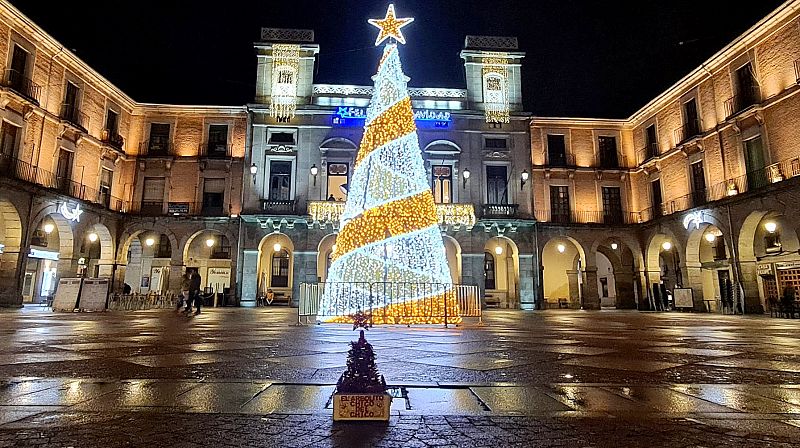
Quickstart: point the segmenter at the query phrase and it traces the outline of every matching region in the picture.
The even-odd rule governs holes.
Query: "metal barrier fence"
[[[366,313],[370,318],[385,322],[391,317],[401,323],[406,320],[439,320],[446,326],[457,318],[476,317],[482,324],[482,305],[478,287],[473,285],[434,283],[384,283],[380,282],[368,283],[340,283],[301,283],[299,291],[298,325],[312,323],[312,319],[320,318],[324,319],[346,317],[358,311]],[[323,299],[327,292],[331,300],[323,304]],[[408,297],[423,297],[409,302]]]
[[[108,308],[109,310],[126,311],[131,311],[155,309],[165,309],[176,308],[178,297],[171,291],[166,294],[116,294],[112,295]]]

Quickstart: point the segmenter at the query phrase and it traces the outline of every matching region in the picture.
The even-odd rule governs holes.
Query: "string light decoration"
[[[369,19],[368,23],[380,29],[380,32],[375,42],[375,46],[379,46],[383,41],[391,37],[401,44],[406,44],[405,39],[400,29],[414,21],[414,18],[404,18],[400,19],[396,18],[394,4],[389,4],[385,19]]]
[[[284,121],[293,118],[295,114],[297,101],[297,84],[299,72],[300,46],[293,44],[273,44],[273,51],[272,83],[270,113],[272,117]]]
[[[509,61],[508,57],[503,53],[494,52],[489,54],[483,61],[483,87],[486,123],[509,123],[510,119],[510,113],[508,95],[508,68]]]
[[[426,175],[407,87],[408,78],[403,73],[396,43],[386,45],[375,79],[375,88],[366,116],[365,131],[355,163],[348,196],[341,217],[340,228],[318,316],[329,322],[350,322],[349,316],[360,310],[369,310],[374,324],[391,323],[409,324],[420,323],[442,323],[445,315],[449,323],[459,322],[458,309],[439,225],[440,219]],[[395,14],[391,6],[387,18]]]

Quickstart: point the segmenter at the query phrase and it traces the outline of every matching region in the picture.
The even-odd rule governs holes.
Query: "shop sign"
[[[449,127],[452,120],[451,111],[444,111],[425,109],[419,109],[413,111],[414,120],[417,122],[432,123],[434,127],[441,128],[445,128]],[[363,125],[363,123],[352,121],[359,120],[365,120],[367,117],[367,108],[342,106],[338,107],[333,120],[333,124],[341,126],[356,125]]]
[[[189,203],[183,202],[168,202],[168,215],[189,215]]]
[[[225,288],[230,286],[231,269],[229,268],[209,267],[207,273],[206,286],[214,289],[214,291],[221,292]]]
[[[59,207],[59,212],[63,217],[69,221],[80,222],[80,216],[84,211],[80,208],[80,204],[75,204],[74,210],[69,208],[66,203],[61,203]]]
[[[48,251],[37,249],[31,248],[29,255],[28,253],[29,258],[45,259],[49,260],[58,261],[59,259],[59,253],[57,252]]]
[[[799,269],[800,269],[800,261],[791,261],[787,262],[781,262],[775,263],[775,266],[777,270]]]
[[[764,276],[773,274],[772,273],[772,269],[770,264],[758,264],[757,267],[757,275]]]

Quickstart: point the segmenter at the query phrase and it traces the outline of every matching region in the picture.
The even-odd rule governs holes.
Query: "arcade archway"
[[[584,285],[584,278],[583,273],[586,266],[586,256],[583,247],[575,239],[565,236],[550,238],[542,250],[543,285],[544,289],[544,299],[548,307],[557,307],[562,308],[566,307],[578,309],[582,307],[583,289],[587,287],[596,288],[596,285]]]
[[[504,308],[519,308],[519,251],[515,243],[507,237],[498,236],[491,238],[484,246],[484,278],[485,300],[486,305]]]

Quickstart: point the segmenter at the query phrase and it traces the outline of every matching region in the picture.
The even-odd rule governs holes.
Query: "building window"
[[[219,260],[230,259],[231,257],[231,246],[229,240],[223,235],[219,235],[219,244],[214,246],[212,253],[210,258]]]
[[[484,143],[485,149],[490,150],[508,150],[508,142],[506,138],[486,137]]]
[[[291,200],[292,161],[273,161],[270,162],[270,173],[268,199],[272,201],[287,201]]]
[[[764,236],[765,252],[769,254],[778,253],[782,251],[782,244],[780,238],[780,234],[776,231],[777,232],[768,233]]]
[[[14,45],[11,64],[7,79],[8,85],[14,90],[20,93],[27,93],[27,85],[29,52],[19,45],[15,44]]]
[[[736,109],[734,112],[740,111],[758,102],[759,100],[758,84],[755,75],[752,64],[749,62],[736,70],[737,92],[738,99],[735,103]]]
[[[0,129],[1,136],[0,134],[0,154],[4,158],[14,158],[17,152],[19,131],[18,127],[4,120]]]
[[[118,134],[118,113],[108,108],[106,119],[106,125],[105,129],[107,130],[108,134],[112,136]]]
[[[60,147],[56,171],[56,176],[57,188],[69,194],[73,162],[73,153],[70,151]]]
[[[548,163],[550,166],[563,167],[567,165],[566,147],[564,135],[554,134],[547,134],[548,158]]]
[[[169,239],[166,234],[160,234],[158,246],[156,252],[156,258],[171,258],[172,256],[171,245]]]
[[[490,165],[486,167],[487,189],[487,204],[503,205],[508,204],[507,184],[508,186],[507,170],[507,166],[496,166]]]
[[[101,169],[99,190],[101,203],[108,207],[110,203],[113,179],[113,170],[103,167]]]
[[[162,123],[151,123],[148,147],[148,155],[155,156],[165,156],[169,154],[170,132],[170,124]]]
[[[337,162],[335,163],[329,162],[327,166],[327,200],[342,202],[346,200],[347,196],[349,177],[349,164]]]
[[[652,124],[646,128],[645,137],[645,145],[646,143],[645,152],[645,160],[647,160],[658,156],[659,153],[656,124]]]
[[[747,175],[748,190],[758,189],[768,184],[767,173],[765,169],[765,161],[763,149],[763,142],[761,136],[744,141],[744,152]]]
[[[204,178],[202,211],[204,215],[211,216],[219,216],[223,215],[224,205],[224,196],[226,179],[222,178]]]
[[[159,215],[163,213],[163,209],[165,190],[165,179],[160,177],[144,177],[143,190],[141,209],[143,214]]]
[[[609,292],[608,279],[607,277],[602,277],[598,280],[600,280],[601,288],[601,297],[606,298],[610,297],[609,296]]]
[[[484,263],[485,285],[485,290],[492,290],[496,289],[496,281],[495,262],[494,257],[490,252],[485,252]]]
[[[295,145],[295,134],[292,132],[270,132],[269,139],[268,143],[272,145]]]
[[[714,260],[725,260],[728,258],[726,248],[725,242],[724,238],[718,236],[714,241],[713,245],[714,255]]]
[[[452,203],[452,167],[448,165],[434,165],[432,168],[432,186],[435,202],[441,204],[447,204]]]
[[[602,187],[603,213],[604,223],[609,224],[623,224],[623,213],[621,195],[621,189],[618,187]]]
[[[570,222],[570,199],[568,186],[550,186],[551,222],[567,223]]]
[[[66,84],[64,101],[61,112],[61,118],[75,125],[83,125],[80,112],[78,106],[78,101],[80,92],[80,88],[73,82],[67,81]]]
[[[700,134],[700,123],[696,99],[692,98],[687,101],[683,104],[684,117],[684,131],[680,141],[683,141]]]
[[[613,169],[619,168],[619,164],[616,140],[616,138],[612,136],[600,136],[598,139],[598,145],[600,160],[600,168]]]
[[[662,205],[663,203],[662,196],[662,192],[661,188],[660,179],[650,182],[651,209],[652,208],[653,217],[659,217],[663,215]]]
[[[271,287],[281,287],[283,288],[288,287],[289,279],[289,263],[290,259],[288,251],[286,249],[282,249],[281,251],[273,253],[272,258],[272,262],[271,279],[270,283]]]
[[[224,157],[228,156],[228,125],[210,125],[209,127],[206,154],[210,157]]]
[[[703,205],[707,202],[706,191],[706,186],[703,161],[698,161],[698,162],[691,164],[692,195],[693,197],[693,206]]]

